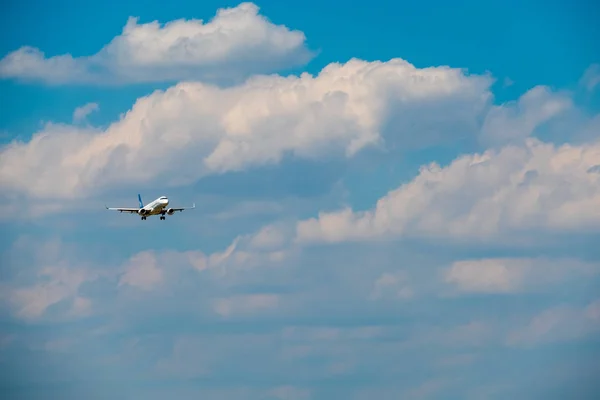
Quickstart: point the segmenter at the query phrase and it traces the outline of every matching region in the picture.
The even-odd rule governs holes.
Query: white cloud
[[[79,288],[82,283],[96,278],[96,274],[90,273],[80,269],[72,269],[64,267],[45,267],[39,272],[39,276],[43,278],[47,277],[50,279],[45,282],[29,286],[18,288],[10,288],[8,291],[8,300],[13,306],[18,317],[28,320],[33,320],[43,316],[47,309],[51,306],[58,303],[63,300],[76,296]],[[77,301],[75,297],[75,311],[78,311],[77,316],[87,315],[81,311],[83,311],[80,303],[77,307]]]
[[[600,300],[595,300],[586,305],[584,308],[579,308],[564,306],[555,307],[544,311],[537,315],[525,326],[511,331],[507,338],[506,343],[511,346],[528,346],[540,344],[545,344],[554,342],[576,340],[591,334],[595,334],[600,331]]]
[[[371,299],[378,299],[386,297],[390,297],[394,299],[411,299],[414,295],[413,290],[408,283],[408,279],[405,273],[401,272],[395,273],[384,273],[375,281],[373,291],[371,295]]]
[[[99,105],[96,103],[91,102],[93,103],[88,103],[80,107],[78,107],[74,110],[73,117],[73,122],[76,123],[83,121],[89,115],[93,112],[99,110]]]
[[[483,153],[461,156],[444,168],[435,163],[422,167],[417,177],[379,199],[374,209],[356,213],[348,208],[333,212],[320,213],[318,217],[299,222],[297,229],[297,240],[302,242],[319,241],[334,242],[403,236],[433,236],[457,239],[484,240],[498,237],[509,232],[513,234],[532,229],[571,231],[600,228],[600,174],[595,170],[600,163],[600,143],[596,142],[578,146],[564,145],[560,147],[529,138],[523,146],[507,146],[498,151],[489,150]]]
[[[584,73],[579,83],[584,86],[588,91],[594,90],[596,86],[600,85],[600,64],[592,64]]]
[[[173,345],[172,355],[167,358],[159,360],[156,365],[156,370],[162,375],[168,375],[180,377],[194,378],[206,375],[209,371],[206,360],[206,343],[193,337],[181,337],[176,339]]]
[[[243,272],[251,271],[258,267],[276,265],[294,256],[296,249],[288,244],[292,238],[291,233],[285,230],[285,226],[269,225],[255,233],[237,236],[224,251],[214,252],[208,256],[198,255],[196,264],[202,267],[196,269],[209,269],[215,272],[220,279],[236,281]],[[272,236],[276,234],[280,235],[276,239]]]
[[[88,298],[84,297],[76,296],[73,301],[71,312],[72,315],[77,316],[86,316],[91,314],[92,310],[92,301]]]
[[[244,315],[256,311],[276,307],[280,296],[270,294],[232,295],[222,290],[243,281],[244,273],[253,274],[255,268],[276,265],[293,253],[294,249],[286,248],[284,242],[280,242],[280,247],[266,247],[254,239],[275,228],[267,227],[262,231],[236,238],[226,250],[206,255],[202,251],[166,252],[144,251],[134,254],[120,268],[112,268],[106,265],[94,263],[96,269],[80,266],[74,268],[76,257],[72,254],[68,254],[61,242],[47,242],[41,243],[22,238],[13,245],[13,251],[27,254],[32,261],[25,265],[13,256],[5,257],[7,262],[3,270],[7,276],[5,283],[0,284],[0,300],[12,309],[17,317],[28,320],[34,320],[43,317],[51,306],[69,300],[70,305],[63,316],[76,318],[91,315],[93,311],[100,311],[108,305],[100,300],[95,307],[94,300],[79,291],[83,283],[105,278],[103,284],[121,287],[129,286],[147,292],[155,290],[160,286],[169,288],[178,283],[182,273],[192,270],[202,274],[203,281],[209,279],[215,290],[203,295],[208,302],[213,297],[213,311],[223,316]]]
[[[272,249],[279,249],[285,245],[289,240],[289,238],[286,238],[286,233],[283,227],[281,227],[274,225],[267,225],[259,230],[258,232],[250,237],[250,246],[257,249],[263,249],[267,250]]]
[[[522,278],[522,273],[519,269],[518,260],[516,267],[518,268],[513,268],[512,260],[508,260],[512,264],[508,267],[500,260],[490,260],[466,261],[455,262],[446,274],[446,282],[455,284],[465,291],[484,292],[507,292],[512,290],[519,285]]]
[[[177,20],[162,24],[157,21],[139,24],[137,18],[130,17],[122,32],[96,54],[84,57],[74,57],[69,54],[48,57],[39,49],[28,46],[23,47],[5,56],[0,62],[0,77],[39,81],[51,84],[123,83],[198,79],[210,80],[239,79],[253,73],[265,73],[305,64],[313,55],[305,46],[305,36],[302,32],[289,29],[282,25],[276,25],[258,13],[259,9],[254,3],[242,3],[236,7],[220,9],[212,20],[206,23],[201,20]]]
[[[213,310],[218,314],[224,317],[227,317],[237,315],[244,315],[251,314],[265,310],[276,308],[279,302],[279,296],[272,294],[254,294],[250,295],[242,295],[216,299],[213,304]]]
[[[267,294],[237,297],[223,296],[220,290],[234,286],[242,282],[247,282],[247,278],[254,275],[257,268],[273,268],[279,266],[285,260],[289,260],[298,250],[288,245],[292,237],[290,233],[281,231],[284,239],[275,245],[271,242],[267,248],[260,238],[266,232],[270,232],[274,229],[280,229],[273,226],[267,226],[255,233],[237,236],[224,250],[206,254],[200,250],[178,251],[161,251],[147,250],[139,252],[130,257],[119,269],[121,273],[118,278],[118,286],[129,285],[149,292],[159,288],[167,289],[178,283],[182,275],[192,270],[202,275],[202,281],[209,282],[213,290],[204,293],[207,297],[222,296],[214,300],[214,310],[222,316],[246,311],[245,307],[256,308],[266,307],[271,300],[277,300],[277,296]],[[108,272],[107,276],[114,277],[114,273]]]
[[[119,286],[126,285],[140,288],[144,290],[150,290],[162,282],[163,278],[162,270],[158,267],[156,257],[151,252],[142,252],[133,257],[128,263],[125,268],[125,273],[120,277]]]
[[[600,273],[600,263],[587,263],[573,259],[523,258],[491,258],[487,259],[456,261],[444,271],[445,281],[463,292],[494,293],[511,293],[543,285],[556,284],[566,284],[571,276],[590,277]]]
[[[486,116],[482,128],[481,141],[489,145],[505,144],[516,141],[520,141],[530,136],[537,127],[574,106],[571,99],[566,93],[553,93],[550,88],[543,86],[536,86],[521,96],[519,100],[497,106],[493,106]]]
[[[352,156],[363,148],[382,144],[382,129],[394,129],[389,139],[402,145],[404,139],[410,142],[419,123],[436,124],[435,133],[446,132],[449,121],[473,124],[490,99],[490,77],[465,76],[463,71],[444,67],[419,69],[399,58],[385,62],[367,62],[354,59],[345,64],[329,64],[316,78],[306,73],[298,77],[263,76],[254,78],[239,86],[223,89],[200,83],[186,82],[139,99],[126,115],[103,131],[77,128],[67,125],[50,124],[27,143],[13,142],[0,151],[0,187],[7,193],[49,198],[74,198],[88,195],[112,185],[129,183],[144,184],[158,180],[167,185],[188,183],[208,174],[239,170],[254,166],[278,163],[286,153],[303,158],[313,158],[328,154]],[[398,114],[407,115],[391,127],[385,125]]]
[[[252,235],[241,237],[225,256],[212,258],[196,251],[152,253],[163,271],[164,296],[157,292],[145,293],[143,301],[132,304],[122,298],[113,303],[110,292],[95,289],[94,306],[107,307],[102,313],[111,320],[112,330],[98,342],[98,337],[87,338],[100,344],[92,356],[95,364],[100,357],[119,357],[116,362],[135,371],[139,362],[156,367],[149,378],[207,378],[242,374],[246,377],[271,385],[273,374],[285,381],[311,386],[337,374],[361,375],[370,371],[388,371],[378,387],[416,369],[431,371],[434,379],[460,367],[466,373],[488,362],[493,352],[499,351],[513,320],[528,312],[527,308],[504,314],[506,302],[491,314],[481,305],[471,308],[470,303],[431,297],[407,307],[382,308],[377,302],[364,305],[365,295],[373,287],[369,278],[365,292],[354,290],[357,278],[353,270],[372,271],[372,278],[380,277],[378,287],[392,289],[391,295],[408,280],[403,273],[397,273],[398,265],[411,265],[429,280],[433,277],[427,263],[416,263],[409,257],[393,257],[383,249],[381,258],[358,260],[343,250],[354,246],[332,246],[324,253],[315,253],[312,264],[308,258],[297,264],[285,264],[284,283],[294,287],[293,293],[287,292],[270,270],[252,270],[254,281],[244,280],[236,287],[220,285],[211,275],[211,269],[221,265],[236,266],[235,251],[269,252],[290,245],[288,241],[274,241],[277,232],[286,237],[290,233],[279,227],[270,226]],[[129,351],[114,343],[129,341],[121,333],[134,330],[140,336]],[[272,396],[303,395],[290,388],[271,392]],[[598,317],[598,307],[589,307],[585,312],[590,320]],[[239,320],[235,325],[210,323],[221,316],[226,320]],[[381,259],[385,259],[388,275],[380,275]],[[265,291],[271,287],[282,288],[280,296]],[[326,288],[324,296],[315,296],[317,286]],[[398,364],[398,357],[418,361]],[[168,330],[161,328],[160,321],[169,320]],[[261,369],[251,369],[256,360],[260,360]],[[196,272],[191,267],[192,260],[200,266]],[[171,281],[167,275],[172,272],[178,276]],[[294,381],[298,374],[303,376],[303,382]],[[85,331],[99,326],[86,324]],[[187,263],[184,273],[178,263]],[[269,323],[261,325],[262,318],[269,318]],[[476,360],[464,353],[480,355]],[[446,364],[446,370],[440,370],[439,364]],[[344,398],[343,392],[333,397]],[[247,267],[241,259],[241,268]]]
[[[60,313],[59,317],[82,317],[87,315],[90,310],[91,302],[79,295],[81,284],[95,280],[101,275],[92,270],[86,265],[78,262],[73,248],[56,239],[43,241],[25,235],[18,238],[6,253],[1,254],[3,279],[0,285],[0,299],[19,318],[30,321],[37,320],[45,316],[49,308],[62,302],[71,301],[71,308],[65,313]]]

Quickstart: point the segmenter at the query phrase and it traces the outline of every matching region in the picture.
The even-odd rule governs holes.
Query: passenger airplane
[[[161,214],[160,219],[165,220],[166,219],[165,214],[172,215],[177,211],[182,211],[186,209],[191,209],[195,208],[195,202],[192,207],[174,208],[166,208],[170,202],[166,196],[162,196],[156,199],[150,203],[144,206],[140,194],[138,194],[139,208],[110,208],[105,206],[107,210],[113,210],[121,212],[136,213],[141,216],[141,220],[146,220],[147,216],[157,215]]]

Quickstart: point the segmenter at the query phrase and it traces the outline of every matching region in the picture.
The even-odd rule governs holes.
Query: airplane
[[[174,208],[166,208],[170,202],[166,196],[162,196],[158,198],[146,205],[144,205],[140,194],[138,194],[139,208],[110,208],[106,206],[104,207],[108,210],[112,210],[121,212],[136,213],[141,216],[141,220],[146,220],[147,216],[158,215],[160,214],[160,220],[166,220],[165,214],[172,215],[177,211],[181,212],[186,209],[191,209],[195,208],[195,202],[192,207]]]

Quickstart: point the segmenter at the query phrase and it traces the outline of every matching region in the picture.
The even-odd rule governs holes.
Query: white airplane
[[[195,208],[195,202],[192,207],[174,208],[167,208],[169,201],[165,195],[158,198],[146,205],[143,204],[140,193],[138,194],[139,208],[111,208],[104,206],[108,210],[112,210],[121,212],[136,213],[141,216],[141,220],[146,220],[146,216],[159,215],[160,213],[160,220],[166,220],[165,214],[172,215],[177,211],[181,212],[186,209],[191,209]]]

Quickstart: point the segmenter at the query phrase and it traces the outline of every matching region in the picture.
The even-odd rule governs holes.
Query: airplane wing
[[[110,208],[105,206],[106,209],[109,210],[117,211],[121,212],[136,213],[139,211],[139,208]]]
[[[173,208],[169,208],[172,209],[174,211],[180,211],[180,212],[187,209],[194,209],[195,207],[195,203],[193,203],[192,207]]]

